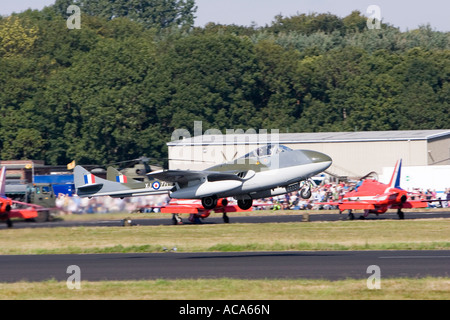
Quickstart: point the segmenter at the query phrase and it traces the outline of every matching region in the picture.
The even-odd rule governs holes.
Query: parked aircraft
[[[311,197],[311,184],[308,180],[313,176],[327,169],[332,163],[332,158],[322,153],[309,150],[294,150],[282,145],[269,144],[253,151],[238,159],[221,164],[202,171],[180,170],[163,170],[149,173],[147,177],[156,179],[152,184],[152,188],[148,188],[147,192],[138,193],[135,189],[131,189],[122,183],[105,180],[96,177],[80,166],[76,167],[74,171],[76,189],[79,196],[84,197],[90,197],[104,195],[119,197],[156,194],[166,192],[173,199],[201,199],[202,206],[209,210],[214,209],[221,198],[234,197],[240,209],[246,210],[252,207],[253,199],[275,196],[299,190],[302,197],[307,198]],[[163,189],[159,181],[166,182],[174,186]]]
[[[428,206],[427,201],[417,200],[408,200],[408,192],[404,190],[400,187],[400,181],[402,161],[401,158],[396,164],[391,178],[389,184],[385,184],[373,179],[366,179],[361,181],[356,187],[354,191],[346,193],[341,201],[333,202],[327,202],[326,204],[338,206],[340,211],[349,210],[349,219],[354,219],[353,210],[364,210],[364,217],[371,213],[377,214],[383,214],[389,209],[397,209],[397,213],[400,219],[404,219],[404,214],[402,209],[411,208],[424,208]]]

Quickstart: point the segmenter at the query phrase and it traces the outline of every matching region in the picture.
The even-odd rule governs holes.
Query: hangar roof
[[[282,144],[287,143],[314,143],[359,142],[384,141],[401,141],[428,140],[450,136],[450,129],[444,129],[442,130],[420,130],[398,131],[375,131],[353,132],[336,132],[302,133],[286,133],[274,134],[270,132],[266,134],[236,134],[214,135],[201,135],[190,138],[186,138],[169,142],[167,146],[206,145],[241,144],[246,144],[278,142]]]

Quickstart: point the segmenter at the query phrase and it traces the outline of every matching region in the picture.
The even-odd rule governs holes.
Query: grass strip
[[[160,252],[174,248],[179,252],[193,252],[216,251],[220,252],[239,251],[274,251],[297,250],[437,250],[450,248],[450,219],[429,219],[425,220],[340,221],[336,222],[244,224],[238,224],[163,226],[103,227],[89,227],[0,230],[0,254],[58,254]]]
[[[140,299],[145,300],[182,300],[186,299],[203,300],[217,299],[222,300],[313,300],[329,299],[338,300],[412,300],[450,300],[450,278],[435,278],[429,277],[418,279],[397,278],[381,279],[381,288],[376,290],[367,289],[367,279],[356,280],[350,279],[337,281],[296,279],[282,280],[238,280],[226,278],[218,279],[166,280],[130,281],[123,281],[81,282],[81,290],[69,290],[65,282],[50,280],[42,282],[34,282],[0,283],[1,299],[14,300],[52,299],[65,300],[111,299],[120,300]]]

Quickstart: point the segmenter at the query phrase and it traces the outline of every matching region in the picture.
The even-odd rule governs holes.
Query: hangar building
[[[373,171],[381,175],[385,167],[393,167],[398,159],[403,159],[403,166],[427,166],[450,165],[450,129],[440,130],[384,131],[307,133],[277,133],[267,132],[255,134],[208,134],[186,137],[168,143],[170,169],[179,169],[202,170],[219,163],[232,160],[240,157],[266,143],[278,143],[294,149],[309,149],[325,153],[333,159],[333,165],[326,171],[333,175],[344,177],[355,178],[361,177]]]

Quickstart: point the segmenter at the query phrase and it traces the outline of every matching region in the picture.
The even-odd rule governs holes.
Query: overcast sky
[[[445,0],[328,0],[195,0],[198,7],[197,13],[196,26],[203,26],[209,22],[226,24],[249,25],[254,21],[259,27],[271,23],[276,15],[290,16],[300,13],[310,13],[314,12],[323,13],[329,12],[343,17],[349,14],[354,10],[358,10],[366,15],[367,9],[370,5],[379,5],[383,22],[389,23],[404,30],[416,28],[421,25],[429,24],[438,31],[450,31],[450,1]],[[55,2],[55,0],[0,0],[0,15],[8,15],[14,12],[20,12],[29,8],[40,9]]]

